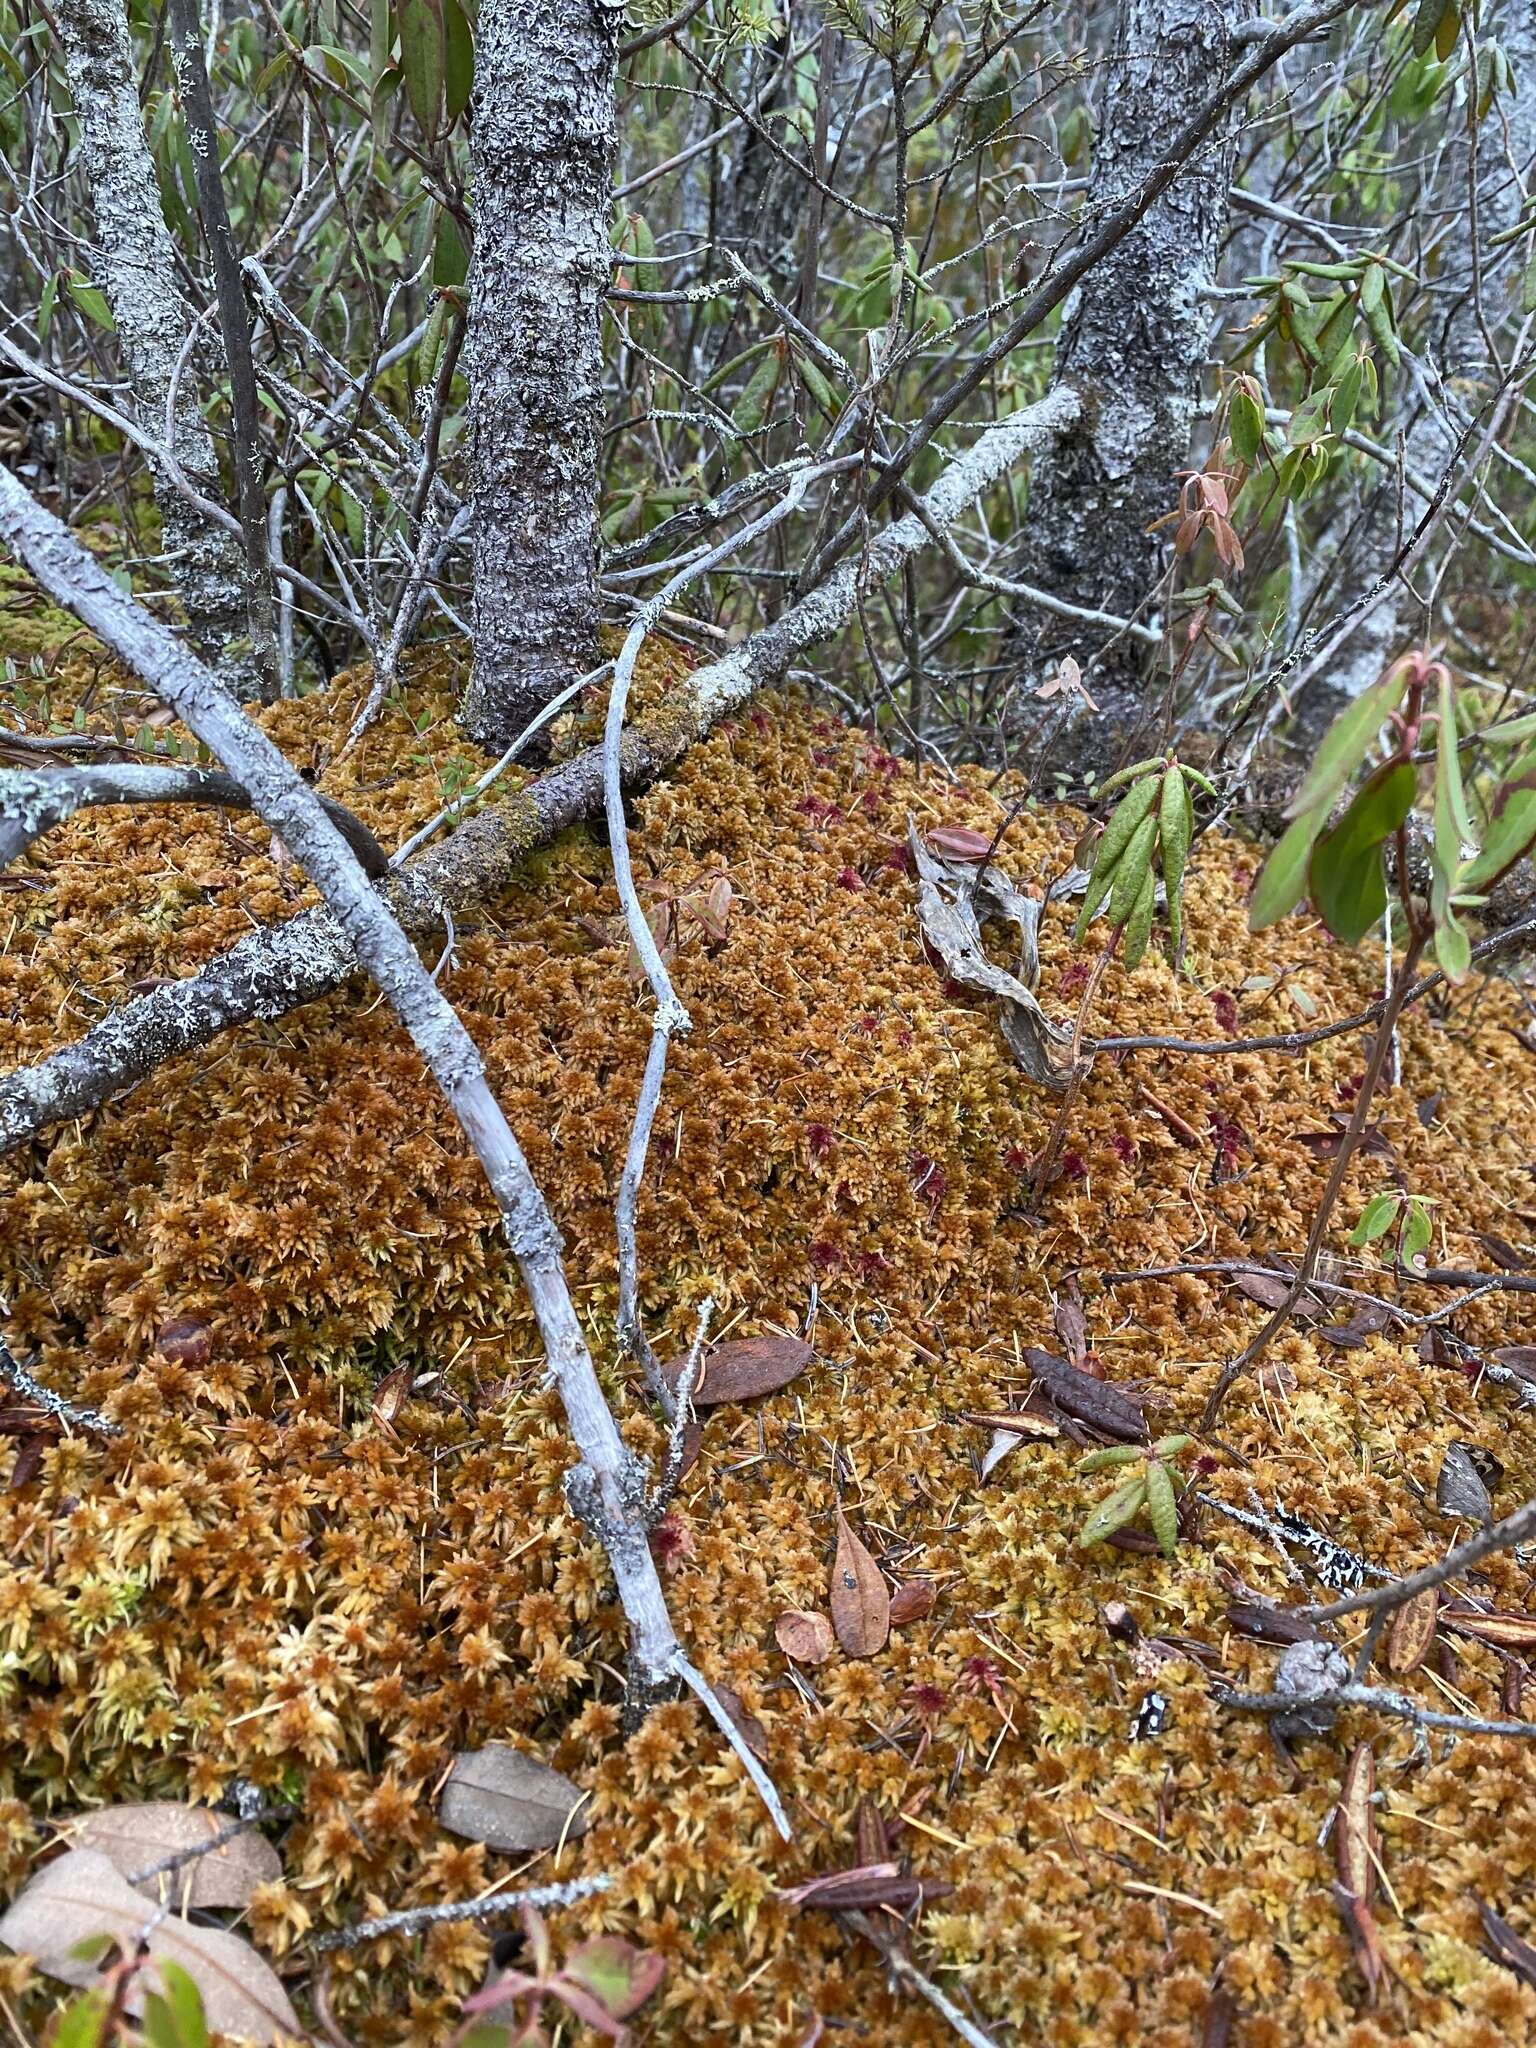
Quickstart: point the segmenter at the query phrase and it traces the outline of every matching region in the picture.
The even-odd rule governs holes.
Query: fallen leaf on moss
[[[211,1354],[211,1332],[205,1322],[192,1318],[177,1318],[168,1321],[159,1328],[156,1337],[156,1349],[169,1361],[194,1369],[206,1366]]]
[[[855,1534],[840,1510],[837,1519],[838,1542],[830,1580],[830,1607],[836,1638],[847,1655],[856,1658],[870,1657],[882,1649],[889,1635],[891,1602],[886,1580],[860,1538]]]
[[[1489,1950],[1494,1959],[1518,1976],[1526,1984],[1536,1990],[1536,1947],[1515,1932],[1506,1920],[1485,1903],[1479,1900],[1478,1908]]]
[[[1536,1650],[1536,1616],[1513,1613],[1483,1613],[1456,1604],[1445,1606],[1439,1618],[1447,1628],[1499,1647],[1514,1650]]]
[[[950,1895],[954,1887],[945,1881],[904,1875],[893,1862],[860,1867],[816,1878],[777,1894],[787,1904],[830,1911],[853,1910],[890,1906],[905,1913],[927,1901]]]
[[[1106,1436],[1133,1443],[1147,1441],[1148,1429],[1140,1404],[1127,1392],[1036,1348],[1026,1347],[1022,1356],[1059,1410]]]
[[[991,848],[992,838],[969,827],[945,825],[930,829],[924,836],[924,843],[935,852],[954,860],[969,862],[984,860]]]
[[[1423,1664],[1434,1641],[1439,1607],[1439,1590],[1431,1586],[1405,1603],[1394,1616],[1387,1639],[1386,1660],[1389,1671],[1398,1676],[1409,1675]]]
[[[148,1899],[170,1899],[176,1910],[244,1907],[259,1884],[280,1880],[283,1870],[276,1850],[266,1838],[249,1828],[176,1870],[138,1879],[136,1874],[163,1860],[208,1843],[230,1825],[228,1817],[205,1808],[168,1801],[105,1807],[61,1822],[72,1848],[98,1851]]]
[[[1375,1785],[1374,1757],[1369,1745],[1361,1742],[1352,1753],[1346,1770],[1336,1817],[1336,1852],[1341,1884],[1367,1912],[1374,1901],[1376,1877],[1375,1854],[1377,1849],[1373,1808]]]
[[[935,1600],[935,1592],[931,1581],[916,1578],[901,1585],[891,1597],[889,1605],[889,1620],[892,1627],[904,1626],[927,1616],[932,1610]]]
[[[693,1397],[694,1405],[704,1407],[749,1399],[781,1389],[801,1373],[814,1359],[814,1348],[794,1336],[774,1335],[727,1341],[708,1353]],[[687,1360],[681,1357],[665,1364],[661,1370],[674,1388],[680,1380]]]
[[[247,1941],[225,1930],[192,1924],[162,1911],[127,1882],[108,1857],[95,1849],[75,1848],[37,1872],[0,1922],[0,1941],[18,1953],[31,1955],[42,1973],[78,1988],[90,1985],[97,1976],[98,1962],[72,1953],[78,1945],[106,1935],[131,1953],[144,1941],[151,1957],[180,1963],[201,1992],[210,2031],[264,2044],[304,2033],[277,1975]],[[143,2010],[144,1978],[136,1975],[127,1985],[127,2010],[136,2016]]]
[[[1491,1498],[1466,1444],[1454,1440],[1446,1449],[1436,1480],[1435,1497],[1440,1510],[1449,1517],[1485,1523],[1492,1518]]]
[[[393,1426],[408,1398],[415,1378],[414,1367],[403,1365],[392,1370],[375,1387],[371,1405],[372,1418],[376,1425],[387,1428]]]
[[[504,1853],[548,1847],[584,1833],[587,1822],[579,1809],[586,1795],[566,1777],[509,1744],[493,1743],[480,1750],[460,1754],[444,1784],[439,1801],[439,1820],[452,1832]]]
[[[834,1652],[835,1641],[831,1624],[823,1614],[807,1610],[789,1610],[779,1616],[775,1624],[775,1638],[785,1655],[795,1662],[813,1665],[824,1663]]]
[[[1066,1350],[1069,1364],[1079,1369],[1083,1367],[1087,1352],[1087,1324],[1075,1280],[1063,1289],[1056,1303],[1053,1316],[1053,1325]]]
[[[716,1698],[748,1747],[760,1758],[766,1758],[768,1743],[767,1731],[757,1716],[747,1709],[739,1694],[733,1688],[717,1684],[714,1688]]]

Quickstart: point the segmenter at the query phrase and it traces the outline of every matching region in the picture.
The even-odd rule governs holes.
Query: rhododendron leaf
[[[1102,1502],[1088,1517],[1078,1537],[1078,1547],[1082,1549],[1094,1547],[1107,1541],[1109,1537],[1135,1519],[1147,1501],[1147,1480],[1145,1471],[1140,1471],[1126,1481]]]
[[[1171,1478],[1165,1465],[1154,1456],[1148,1460],[1145,1474],[1148,1516],[1164,1556],[1170,1558],[1175,1555],[1178,1534],[1177,1505]]]
[[[1380,919],[1386,909],[1386,888],[1381,846],[1403,824],[1416,792],[1417,776],[1412,763],[1402,759],[1384,765],[1365,781],[1339,822],[1314,844],[1308,870],[1308,885],[1313,904],[1333,934],[1347,943],[1358,943]]]

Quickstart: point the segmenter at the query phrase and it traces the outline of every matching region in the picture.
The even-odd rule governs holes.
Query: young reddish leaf
[[[792,1336],[772,1335],[728,1341],[709,1352],[693,1398],[695,1406],[702,1407],[750,1399],[783,1388],[810,1364],[815,1354],[811,1346]],[[665,1364],[661,1369],[673,1387],[680,1381],[686,1360],[680,1357]]]
[[[784,1654],[794,1662],[812,1665],[821,1665],[833,1654],[835,1643],[831,1624],[822,1613],[805,1610],[788,1610],[775,1622],[775,1637]]]
[[[840,1511],[837,1518],[838,1541],[830,1582],[830,1607],[837,1640],[847,1655],[857,1658],[875,1655],[885,1644],[889,1633],[891,1601],[885,1578]]]

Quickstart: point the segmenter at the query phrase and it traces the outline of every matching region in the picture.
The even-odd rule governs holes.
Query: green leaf
[[[1362,315],[1368,315],[1373,308],[1380,305],[1385,285],[1385,271],[1379,263],[1373,260],[1366,265],[1361,277],[1359,288],[1359,302]]]
[[[425,138],[430,142],[437,138],[441,115],[446,54],[446,39],[441,0],[398,0],[397,13],[400,43],[400,61],[408,104]]]
[[[1451,982],[1458,984],[1465,980],[1471,965],[1471,944],[1469,936],[1448,904],[1437,913],[1434,942],[1435,956],[1439,966]]]
[[[1176,955],[1182,930],[1182,889],[1188,854],[1193,834],[1193,808],[1184,774],[1175,763],[1166,772],[1162,783],[1159,812],[1160,843],[1169,937],[1170,958]]]
[[[1177,1504],[1170,1475],[1161,1461],[1154,1456],[1147,1462],[1146,1483],[1148,1515],[1164,1557],[1171,1558],[1176,1554],[1178,1535]]]
[[[459,0],[445,0],[445,56],[444,71],[446,124],[451,127],[462,115],[471,97],[474,74],[474,41],[472,29]]]
[[[1442,673],[1439,688],[1439,712],[1436,753],[1434,809],[1434,861],[1437,877],[1444,878],[1447,891],[1454,885],[1465,858],[1465,850],[1473,844],[1476,836],[1466,803],[1459,762],[1459,730],[1453,691],[1448,675]]]
[[[1445,8],[1445,0],[1418,0],[1411,31],[1411,47],[1415,57],[1423,57],[1435,42],[1440,20]]]
[[[1141,886],[1126,922],[1124,950],[1124,961],[1127,971],[1134,971],[1144,956],[1150,937],[1155,911],[1156,878],[1149,861]]]
[[[1495,801],[1493,820],[1485,833],[1482,851],[1460,872],[1457,883],[1458,893],[1484,891],[1502,876],[1536,841],[1536,752],[1529,752],[1516,762]]]
[[[1140,897],[1144,882],[1151,876],[1151,862],[1158,827],[1156,817],[1148,814],[1135,829],[1124,852],[1116,863],[1108,913],[1112,924],[1122,926],[1130,919]]]
[[[1312,766],[1286,810],[1289,817],[1298,818],[1308,811],[1329,809],[1367,753],[1381,727],[1400,702],[1406,683],[1406,671],[1396,666],[1342,710],[1323,739]]]
[[[432,282],[435,288],[456,288],[464,285],[468,275],[469,253],[457,223],[451,213],[440,209],[437,218],[432,267]]]
[[[152,2048],[208,2048],[209,2034],[201,1993],[194,1979],[184,1967],[168,1958],[157,1962],[163,1993],[147,1993],[145,1999],[145,2028]]]
[[[1087,1518],[1078,1537],[1077,1548],[1087,1549],[1107,1541],[1111,1535],[1134,1520],[1146,1501],[1146,1476],[1142,1471],[1126,1481],[1102,1502]]]
[[[1075,1469],[1079,1474],[1087,1475],[1107,1468],[1139,1462],[1145,1453],[1139,1446],[1119,1444],[1090,1452],[1080,1459]]]
[[[1308,890],[1314,906],[1334,935],[1346,943],[1357,944],[1382,916],[1386,907],[1386,888],[1381,851],[1382,843],[1393,835],[1406,817],[1416,792],[1417,776],[1411,762],[1401,760],[1383,765],[1366,781],[1338,823],[1315,842],[1308,870]]]
[[[1409,1203],[1400,1241],[1400,1256],[1404,1264],[1411,1267],[1418,1263],[1428,1249],[1432,1239],[1432,1222],[1426,1206],[1420,1198],[1415,1197]]]
[[[105,2039],[108,2016],[108,2001],[105,1993],[99,1990],[90,1990],[68,2004],[51,2038],[51,2048],[100,2048]]]
[[[1437,58],[1442,62],[1447,61],[1454,50],[1461,26],[1459,10],[1452,0],[1452,4],[1447,5],[1439,20],[1434,37],[1434,45]]]
[[[777,350],[771,348],[766,351],[735,403],[731,415],[734,424],[744,436],[759,431],[781,369],[781,359]]]
[[[1234,395],[1229,412],[1229,428],[1234,450],[1243,464],[1251,466],[1257,458],[1264,445],[1264,419],[1259,405],[1247,391],[1239,391]]]
[[[115,330],[115,322],[105,295],[86,278],[70,270],[64,274],[64,282],[70,297],[83,314],[94,324],[108,332]]]
[[[1271,851],[1258,878],[1249,909],[1250,929],[1255,932],[1265,929],[1290,912],[1306,893],[1308,860],[1314,842],[1324,823],[1324,812],[1312,809],[1294,821]]]
[[[1384,1235],[1396,1221],[1401,1204],[1401,1196],[1395,1193],[1382,1193],[1370,1198],[1348,1241],[1352,1246],[1363,1247]]]

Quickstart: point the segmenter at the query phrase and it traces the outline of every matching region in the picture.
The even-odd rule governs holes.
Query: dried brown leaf
[[[837,1639],[847,1656],[859,1658],[875,1655],[883,1648],[889,1635],[891,1601],[886,1582],[870,1553],[839,1510],[837,1521],[837,1546],[830,1581],[830,1610]]]
[[[1440,1621],[1445,1627],[1501,1648],[1517,1651],[1536,1650],[1536,1617],[1517,1613],[1481,1613],[1458,1605],[1447,1605],[1441,1612]]]
[[[458,1756],[439,1796],[439,1820],[450,1831],[504,1853],[549,1847],[585,1832],[586,1820],[579,1810],[585,1795],[568,1778],[509,1744],[497,1742]]]
[[[1468,1446],[1454,1440],[1446,1450],[1436,1480],[1436,1502],[1443,1513],[1452,1518],[1487,1523],[1492,1517],[1491,1499]]]
[[[949,859],[963,861],[982,861],[994,844],[991,836],[963,826],[943,825],[931,829],[924,834],[924,842],[931,849]]]
[[[924,1618],[931,1612],[935,1602],[935,1590],[930,1580],[915,1579],[903,1583],[891,1597],[889,1609],[890,1624],[894,1627],[904,1626]]]
[[[890,1906],[904,1913],[926,1901],[946,1896],[954,1889],[946,1881],[903,1875],[894,1863],[883,1863],[820,1876],[779,1894],[784,1903],[828,1911],[853,1910]]]
[[[1440,1596],[1437,1588],[1431,1587],[1414,1596],[1398,1609],[1393,1619],[1387,1639],[1386,1660],[1389,1671],[1398,1676],[1408,1675],[1419,1668],[1427,1657],[1435,1639]]]
[[[229,1818],[207,1808],[166,1801],[118,1805],[94,1810],[61,1823],[71,1847],[103,1853],[124,1878],[134,1883],[139,1872],[172,1856],[203,1846],[230,1826]],[[281,1879],[281,1862],[271,1842],[250,1828],[174,1871],[142,1879],[134,1887],[156,1903],[168,1898],[177,1909],[239,1908],[247,1904],[256,1885]]]
[[[1046,1389],[1057,1408],[1110,1438],[1135,1443],[1147,1441],[1148,1428],[1139,1403],[1122,1389],[1069,1365],[1066,1361],[1029,1346],[1023,1352],[1024,1360]]]
[[[414,1366],[407,1364],[395,1368],[376,1384],[371,1404],[372,1418],[376,1425],[388,1428],[396,1421],[408,1398],[415,1378]]]
[[[794,1336],[776,1334],[728,1341],[715,1347],[707,1356],[692,1400],[700,1407],[747,1400],[781,1389],[795,1378],[814,1360],[814,1348]],[[662,1366],[662,1371],[674,1388],[680,1380],[687,1360],[680,1357]]]
[[[775,1638],[784,1654],[795,1662],[814,1666],[824,1663],[834,1652],[835,1640],[831,1624],[825,1615],[815,1611],[791,1609],[780,1615],[775,1624]]]
[[[767,1731],[757,1716],[747,1709],[739,1694],[730,1687],[717,1684],[713,1688],[718,1701],[750,1750],[760,1758],[766,1758],[768,1745]]]
[[[1259,1601],[1233,1601],[1227,1608],[1226,1617],[1229,1624],[1236,1632],[1250,1639],[1285,1647],[1298,1642],[1322,1640],[1322,1632],[1315,1624],[1289,1609]]]
[[[1376,1875],[1374,1856],[1377,1847],[1373,1803],[1375,1787],[1374,1756],[1369,1744],[1361,1743],[1352,1752],[1344,1777],[1336,1820],[1336,1849],[1340,1879],[1344,1889],[1368,1910],[1374,1901]]]
[[[890,1860],[891,1846],[884,1818],[877,1804],[869,1796],[860,1799],[855,1816],[855,1839],[860,1866],[884,1865]]]
[[[1066,1349],[1068,1361],[1072,1366],[1082,1369],[1087,1352],[1087,1322],[1074,1282],[1069,1289],[1064,1289],[1056,1301],[1053,1319],[1055,1331]]]
[[[211,1355],[211,1333],[206,1322],[193,1318],[183,1317],[169,1320],[159,1328],[156,1337],[156,1350],[167,1360],[195,1369],[206,1365]]]
[[[1527,1985],[1536,1990],[1536,1947],[1516,1932],[1507,1921],[1484,1902],[1478,1901],[1478,1908],[1488,1946],[1494,1959],[1518,1976]]]
[[[104,1935],[132,1950],[144,1939],[152,1959],[176,1961],[191,1976],[201,1992],[210,2031],[258,2043],[303,2035],[302,2027],[276,1974],[248,1942],[227,1930],[204,1927],[167,1914],[130,1885],[105,1854],[80,1847],[38,1870],[0,1922],[0,1941],[16,1952],[32,1956],[42,1973],[78,1988],[95,1981],[99,1964],[70,1953],[78,1945]],[[127,1986],[127,2010],[135,2016],[142,2011],[146,1981],[138,1975]]]

